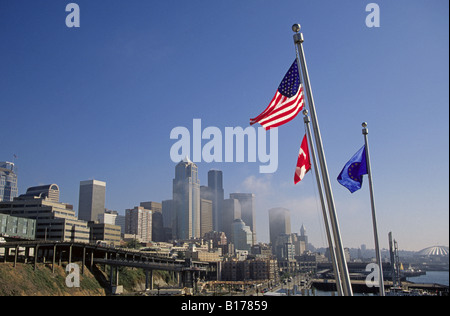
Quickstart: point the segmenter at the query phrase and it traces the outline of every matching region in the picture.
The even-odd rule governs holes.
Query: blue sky
[[[304,45],[344,246],[374,248],[367,178],[361,190],[351,194],[335,180],[346,161],[362,146],[361,122],[368,121],[372,167],[381,247],[388,247],[387,233],[391,231],[402,249],[419,250],[430,245],[449,245],[449,33],[448,0],[376,1],[380,8],[380,28],[368,28],[365,23],[367,1],[236,0],[218,1],[195,0],[147,1],[140,0],[74,1],[80,8],[80,28],[67,28],[65,7],[70,1],[53,0],[23,1],[0,0],[0,102],[1,124],[0,160],[12,160],[14,153],[19,171],[19,193],[24,193],[28,186],[57,182],[61,189],[61,201],[78,206],[79,181],[95,178],[107,182],[106,207],[122,213],[142,201],[171,199],[174,166],[169,153],[174,141],[168,136],[174,127],[183,126],[192,131],[193,118],[202,119],[202,127],[247,127],[249,119],[264,110],[295,57],[291,26],[300,22],[305,40]],[[297,232],[304,223],[311,241],[316,247],[327,246],[312,172],[296,187],[293,183],[295,165],[304,128],[301,116],[279,129],[279,166],[276,174],[259,174],[259,163],[199,163],[200,182],[206,186],[208,169],[223,169],[225,193],[252,192],[257,195],[257,238],[268,242],[268,208],[280,206],[291,209],[292,231]]]

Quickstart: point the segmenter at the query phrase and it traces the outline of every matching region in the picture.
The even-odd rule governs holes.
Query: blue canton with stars
[[[290,68],[283,79],[278,88],[278,92],[285,96],[290,98],[291,97],[295,96],[298,90],[301,83],[300,80],[298,67],[297,60],[294,60],[294,61]]]

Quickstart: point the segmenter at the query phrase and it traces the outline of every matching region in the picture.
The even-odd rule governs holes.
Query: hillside
[[[67,287],[65,281],[67,274],[64,263],[62,267],[56,265],[54,275],[51,270],[51,265],[38,264],[38,268],[34,272],[32,264],[18,263],[14,269],[12,262],[5,263],[0,262],[0,296],[104,296],[109,294],[108,267],[106,273],[102,271],[95,266],[91,272],[86,267],[84,275],[80,275],[80,288],[71,288]],[[145,279],[145,275],[142,269],[120,268],[120,284],[124,286],[125,293],[131,294],[135,291],[140,291],[144,289]],[[169,283],[173,285],[173,281],[167,272],[159,271],[155,271],[154,276],[155,285],[165,286]]]
[[[55,273],[53,274],[50,266],[39,264],[36,271],[33,270],[33,265],[20,263],[14,268],[12,263],[0,263],[0,296],[102,296],[106,295],[105,289],[100,284],[88,269],[85,269],[85,275],[80,276],[80,288],[70,288],[66,286],[65,279],[67,274],[62,266],[55,266]]]

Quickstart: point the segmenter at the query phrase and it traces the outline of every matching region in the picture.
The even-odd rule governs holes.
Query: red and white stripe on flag
[[[271,102],[266,110],[256,118],[252,119],[251,122],[252,125],[258,123],[266,129],[264,130],[269,130],[272,128],[280,126],[294,119],[297,115],[302,109],[304,105],[303,89],[301,84],[297,92],[293,97],[287,97],[283,95],[277,91]]]
[[[296,184],[302,180],[307,172],[312,169],[311,168],[311,164],[308,145],[306,135],[305,135],[302,141],[298,157],[297,164],[294,177],[294,183]]]

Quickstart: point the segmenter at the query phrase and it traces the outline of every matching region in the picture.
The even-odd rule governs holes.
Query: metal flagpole
[[[304,122],[306,127],[308,138],[309,143],[311,144],[310,149],[316,178],[323,214],[329,249],[334,271],[337,291],[339,296],[343,295],[342,285],[339,271],[336,260],[336,255],[333,240],[330,233],[329,223],[322,189],[322,185],[318,169],[317,161],[312,139],[311,131],[309,123],[310,123],[310,119],[308,116],[308,111],[303,109],[304,118]]]
[[[291,29],[296,33],[294,36],[294,41],[298,48],[298,56],[302,69],[305,89],[311,114],[311,119],[313,127],[319,161],[328,205],[336,249],[337,261],[342,280],[344,295],[349,296],[353,295],[348,269],[345,259],[342,241],[341,239],[339,225],[336,213],[334,200],[333,196],[324,153],[320,132],[311,89],[302,43],[303,43],[303,34],[299,33],[300,29],[300,24],[294,24]]]
[[[372,175],[371,170],[369,150],[368,139],[368,134],[367,123],[363,121],[362,126],[363,127],[362,132],[364,136],[365,143],[366,161],[368,177],[370,193],[372,216],[374,236],[377,264],[379,268],[379,290],[380,296],[385,296],[383,273],[381,258],[381,254],[379,246],[376,214],[373,190]]]

